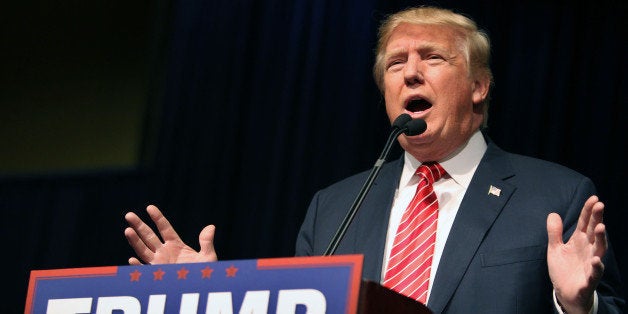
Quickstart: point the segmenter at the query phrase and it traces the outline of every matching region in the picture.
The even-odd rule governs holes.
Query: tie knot
[[[432,184],[440,179],[446,172],[440,164],[436,162],[428,162],[420,165],[415,173],[427,179],[430,184]]]

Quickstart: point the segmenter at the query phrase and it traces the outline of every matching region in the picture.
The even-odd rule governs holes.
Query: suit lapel
[[[464,196],[443,251],[428,302],[429,307],[436,313],[442,312],[455,292],[486,234],[516,188],[503,180],[514,175],[505,157],[505,153],[490,142],[487,151],[482,159]]]
[[[354,222],[356,228],[355,247],[357,252],[363,252],[364,256],[363,269],[363,276],[368,279],[379,282],[381,277],[381,270],[387,232],[388,223],[395,191],[399,181],[403,166],[403,156],[396,161],[386,164],[381,169],[370,191],[366,196],[364,201]]]

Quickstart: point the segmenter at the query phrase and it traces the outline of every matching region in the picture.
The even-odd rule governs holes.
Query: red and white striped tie
[[[447,172],[437,163],[423,163],[414,174],[419,176],[419,181],[416,193],[404,213],[397,231],[389,259],[383,285],[393,290],[425,304],[427,300],[427,293],[429,285],[431,267],[436,235],[438,212],[438,201],[433,189],[432,184],[440,179]]]

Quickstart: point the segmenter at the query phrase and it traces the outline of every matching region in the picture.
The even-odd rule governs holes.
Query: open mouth
[[[432,104],[427,101],[423,99],[413,99],[407,104],[406,109],[410,112],[415,113],[427,110],[432,107]]]

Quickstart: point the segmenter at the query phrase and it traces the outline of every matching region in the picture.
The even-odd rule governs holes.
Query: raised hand
[[[151,264],[185,263],[200,262],[210,262],[218,260],[213,244],[215,229],[214,225],[209,225],[204,228],[199,235],[200,250],[198,252],[183,242],[170,223],[156,206],[149,205],[146,210],[158,229],[159,236],[133,212],[126,213],[125,218],[129,225],[124,232],[126,238],[138,257],[131,257],[128,262],[132,265]]]
[[[553,212],[547,217],[548,246],[547,259],[550,278],[553,284],[557,299],[567,313],[588,313],[593,305],[594,293],[604,271],[604,266],[601,260],[607,249],[607,242],[603,220],[604,204],[598,200],[598,196],[592,196],[584,203],[575,231],[565,244],[562,240],[563,224],[559,215]]]

